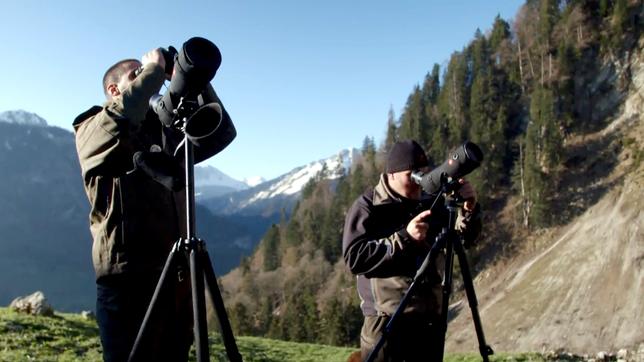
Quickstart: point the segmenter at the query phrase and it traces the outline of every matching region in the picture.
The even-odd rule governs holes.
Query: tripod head
[[[450,211],[450,207],[456,209],[463,206],[466,200],[457,192],[462,185],[458,180],[451,178],[446,178],[445,181],[440,183],[440,187],[433,193],[429,196],[435,196],[429,207],[424,206],[428,203],[421,201],[419,207],[419,211],[432,210],[443,195],[445,199],[445,205]],[[418,173],[412,173],[412,178],[418,177]]]

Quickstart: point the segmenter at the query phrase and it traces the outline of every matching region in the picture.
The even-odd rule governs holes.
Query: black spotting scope
[[[220,105],[214,102],[206,104],[199,97],[206,88],[208,84],[214,77],[221,63],[222,58],[219,50],[215,44],[205,38],[193,37],[184,43],[179,53],[172,47],[162,51],[166,60],[166,70],[173,69],[172,76],[168,89],[164,95],[155,95],[150,100],[150,105],[152,109],[158,116],[162,124],[168,127],[174,127],[181,128],[192,142],[198,145],[200,139],[213,133],[221,123],[222,111]]]
[[[430,194],[434,193],[440,190],[442,185],[451,181],[456,180],[468,174],[480,166],[483,159],[483,153],[477,145],[468,140],[454,150],[450,152],[446,161],[442,164],[434,169],[430,172],[425,174],[417,171],[412,172],[412,179],[423,188],[424,191]]]

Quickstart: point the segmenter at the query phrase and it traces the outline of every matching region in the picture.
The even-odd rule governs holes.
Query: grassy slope
[[[0,308],[0,361],[101,361],[101,350],[96,323],[75,314],[60,313],[53,317],[36,317],[17,313],[7,308]],[[301,362],[314,361],[335,362],[346,361],[349,355],[355,349],[311,344],[281,341],[255,337],[237,337],[236,340],[244,361],[294,361]],[[536,354],[507,354],[492,357],[491,361],[544,361],[542,357]],[[211,335],[211,361],[227,361],[225,350],[218,335]],[[475,354],[456,354],[448,356],[447,361],[479,361],[480,357]],[[193,349],[191,359],[195,360]]]

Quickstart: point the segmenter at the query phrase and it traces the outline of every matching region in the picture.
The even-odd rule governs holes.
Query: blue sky
[[[472,38],[476,29],[489,30],[496,15],[510,21],[524,1],[516,0],[464,1],[304,1],[99,1],[3,1],[0,22],[1,65],[3,86],[0,95],[0,111],[22,109],[39,114],[50,124],[71,130],[71,123],[77,114],[104,100],[100,83],[104,70],[122,58],[139,58],[151,48],[177,46],[193,36],[205,37],[217,44],[223,55],[222,65],[212,82],[237,127],[238,137],[228,148],[206,162],[238,180],[257,175],[269,179],[312,161],[330,156],[345,148],[360,147],[365,136],[372,136],[379,144],[384,136],[388,110],[391,106],[399,116],[414,85],[421,82],[434,63],[444,66],[452,52],[461,50]]]

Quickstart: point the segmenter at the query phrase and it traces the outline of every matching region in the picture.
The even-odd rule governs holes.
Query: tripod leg
[[[441,341],[439,344],[439,355],[441,362],[444,357],[444,348],[446,337],[448,319],[449,301],[452,290],[453,268],[453,242],[451,242],[452,232],[443,230],[449,235],[445,238],[449,240],[446,245],[445,264],[444,270],[445,270],[444,278],[442,288],[441,320],[439,326],[439,330]]]
[[[147,330],[151,316],[157,303],[159,297],[167,280],[168,272],[172,269],[175,264],[175,258],[178,246],[180,242],[179,240],[173,247],[167,259],[150,302],[147,310],[132,348],[128,360],[131,362],[136,360],[136,354],[138,351],[141,341]]]
[[[427,270],[430,265],[435,262],[436,256],[440,249],[442,249],[445,244],[446,239],[442,232],[436,239],[430,250],[427,254],[423,262],[417,271],[412,282],[400,302],[397,308],[385,326],[383,330],[380,338],[370,353],[366,361],[371,362],[377,358],[380,351],[389,337],[393,330],[394,323],[403,312],[415,292],[416,286],[419,285]]]
[[[220,327],[224,344],[229,358],[232,362],[243,361],[237,347],[233,332],[228,318],[223,300],[217,281],[216,276],[209,257],[207,250],[204,248],[201,254],[203,270],[211,299],[216,312]]]
[[[464,249],[460,242],[455,242],[454,246],[459,262],[469,306],[470,306],[472,316],[479,345],[479,350],[484,362],[488,362],[488,356],[494,353],[490,346],[486,342],[478,310],[478,304],[472,280],[471,274]]]
[[[190,255],[190,270],[191,276],[192,298],[194,325],[194,333],[197,357],[198,362],[207,362],[209,359],[209,348],[207,331],[207,327],[205,307],[204,281],[200,262],[199,253],[196,249],[201,246],[197,246],[197,248],[192,248]]]

